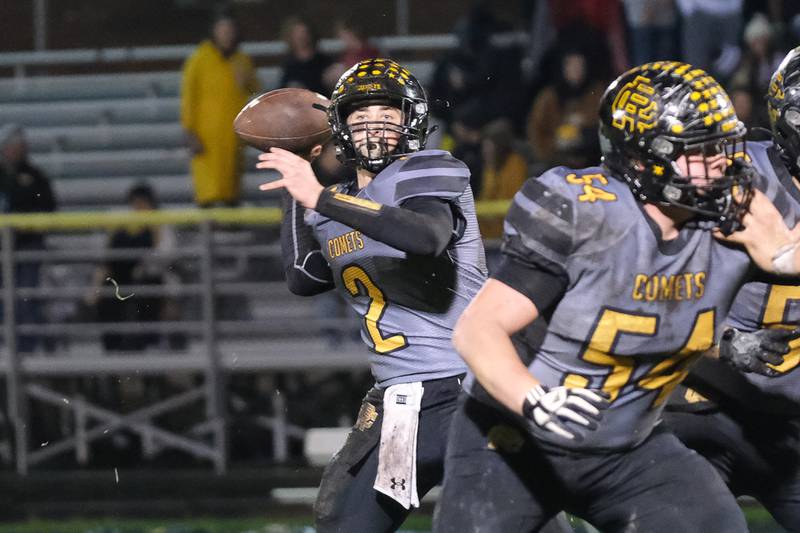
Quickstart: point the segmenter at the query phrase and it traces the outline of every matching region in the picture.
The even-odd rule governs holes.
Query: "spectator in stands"
[[[130,295],[125,288],[134,285],[163,285],[166,292],[177,283],[173,262],[177,239],[173,229],[169,226],[137,226],[118,230],[111,235],[108,246],[109,250],[122,250],[141,249],[142,253],[136,258],[111,259],[95,273],[96,287],[113,285],[120,288],[120,294],[95,300],[98,317],[102,322],[152,322],[174,317],[165,315],[173,312],[174,308],[165,297],[149,296]],[[108,351],[138,351],[158,343],[162,337],[153,333],[127,333],[107,332],[102,335],[103,348]],[[158,202],[150,185],[140,184],[133,187],[128,194],[128,204],[133,211],[146,212],[157,208]]]
[[[542,89],[536,98],[528,118],[527,132],[528,142],[532,149],[535,165],[540,169],[558,164],[563,164],[575,168],[583,168],[599,158],[599,148],[597,144],[597,111],[600,99],[604,91],[604,83],[591,75],[586,55],[579,49],[564,50],[560,63],[561,67],[556,80],[550,85]]]
[[[629,40],[630,60],[633,65],[640,65],[652,61],[672,59],[676,58],[676,48],[674,44],[677,39],[677,14],[673,0],[623,0],[629,31]]]
[[[482,131],[481,147],[483,166],[481,191],[478,197],[481,200],[494,200],[511,199],[520,188],[527,177],[527,162],[523,153],[516,148],[512,123],[507,119],[498,119],[486,125]],[[502,226],[499,233],[494,236],[499,236],[502,232]]]
[[[239,142],[231,126],[235,117],[251,96],[260,89],[251,57],[238,50],[239,36],[237,24],[228,10],[221,10],[215,14],[209,39],[203,41],[187,61],[184,67],[181,94],[181,122],[185,132],[188,146],[193,156],[191,164],[196,203],[203,208],[217,204],[237,205],[240,195],[241,154]]]
[[[774,44],[775,35],[768,19],[764,14],[756,13],[745,27],[744,35],[745,49],[740,63],[731,80],[731,84],[734,88],[734,95],[746,109],[748,104],[741,101],[749,98],[751,111],[739,117],[750,127],[770,128],[765,101],[762,96],[767,93],[772,73],[776,71],[784,55],[781,51],[777,50]],[[738,115],[740,107],[736,107]]]
[[[353,19],[341,19],[336,22],[335,27],[336,36],[342,43],[344,47],[336,62],[329,67],[324,73],[325,86],[332,87],[343,73],[353,65],[362,60],[381,56],[380,51],[369,43],[364,29]]]
[[[340,19],[335,26],[337,37],[342,41],[344,48],[339,58],[339,62],[348,68],[353,65],[362,60],[381,56],[379,50],[374,46],[369,43],[367,34],[364,28],[357,23],[354,19]]]
[[[15,124],[9,124],[0,129],[0,173],[5,175],[2,200],[5,204],[1,209],[6,212],[25,213],[53,212],[56,208],[55,198],[48,177],[39,169],[30,163],[28,155],[28,146],[23,129]],[[37,324],[43,322],[41,299],[37,298],[21,298],[17,300],[16,314],[17,324]],[[41,260],[18,262],[15,271],[17,288],[34,288],[40,285]],[[22,251],[40,251],[45,249],[44,237],[40,232],[28,231],[18,231],[15,236],[15,249]],[[17,349],[22,352],[29,352],[35,349],[39,337],[31,335],[22,335],[18,337]]]
[[[741,29],[743,0],[676,0],[681,19],[682,35],[682,59],[686,62],[703,69],[710,70],[714,75],[727,80],[732,74],[739,62],[741,51],[738,45]]]
[[[441,148],[451,152],[453,156],[465,163],[471,172],[470,183],[473,193],[477,197],[481,190],[481,181],[483,166],[481,148],[481,129],[485,123],[481,113],[476,112],[471,106],[464,106],[455,113],[450,129],[450,133],[443,139]]]
[[[294,87],[305,88],[329,96],[333,85],[325,82],[330,75],[326,76],[326,72],[333,63],[332,59],[317,49],[318,37],[309,23],[299,17],[290,17],[282,24],[282,36],[289,48],[289,55],[282,65],[281,87]]]
[[[606,78],[611,74],[615,75],[622,72],[628,68],[628,60],[625,39],[621,0],[573,0],[566,2],[559,0],[549,0],[551,16],[558,33],[556,50],[569,46],[582,48],[601,77]]]
[[[498,25],[491,13],[482,3],[477,3],[464,18],[458,21],[454,29],[458,42],[456,48],[444,55],[436,64],[430,86],[431,112],[449,126],[458,111],[467,107],[481,114],[480,122],[485,123],[494,117],[503,115],[498,109],[503,103],[513,100],[513,91],[508,90],[508,86],[518,86],[520,58],[512,68],[503,69],[509,63],[502,51],[492,46],[490,38],[493,32],[498,31]],[[511,76],[517,80],[512,85],[502,85],[499,80]],[[495,87],[502,87],[502,95],[496,95]]]
[[[512,122],[507,119],[498,119],[486,125],[482,131],[481,147],[483,167],[479,200],[510,200],[520,188],[528,175],[528,171],[526,157],[516,148]],[[479,221],[481,234],[484,239],[498,239],[502,237],[503,231],[503,216],[492,217],[482,216]],[[487,265],[491,273],[499,257],[499,247],[486,247]]]

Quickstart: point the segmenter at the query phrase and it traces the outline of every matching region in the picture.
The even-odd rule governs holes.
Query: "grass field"
[[[16,523],[0,524],[0,533],[312,533],[311,518],[294,516],[272,516],[266,517],[231,518],[153,519],[78,519],[62,521],[34,520]],[[745,509],[751,533],[770,533],[783,531],[771,518],[765,510],[759,507],[749,507]],[[431,516],[427,514],[417,514],[410,517],[401,530],[405,532],[431,532]],[[580,526],[575,531],[583,530]]]

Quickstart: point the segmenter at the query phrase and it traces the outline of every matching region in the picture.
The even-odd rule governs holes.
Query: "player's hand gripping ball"
[[[282,88],[265,93],[251,100],[239,113],[233,123],[234,130],[242,141],[264,152],[275,146],[300,155],[307,153],[313,146],[323,144],[332,136],[328,122],[327,111],[330,101],[322,95],[305,89],[295,88]]]

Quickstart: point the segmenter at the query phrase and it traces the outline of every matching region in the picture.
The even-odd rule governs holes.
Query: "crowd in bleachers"
[[[599,162],[596,128],[596,109],[605,86],[616,75],[634,65],[657,60],[684,60],[709,71],[729,90],[741,118],[752,128],[767,126],[764,96],[771,75],[786,52],[800,42],[800,7],[795,2],[746,0],[578,0],[567,2],[551,0],[522,1],[526,17],[522,26],[528,33],[524,43],[498,44],[490,36],[520,27],[498,18],[491,2],[475,2],[468,14],[457,21],[451,31],[457,36],[458,45],[434,60],[433,72],[426,85],[439,129],[428,146],[449,149],[472,168],[472,187],[478,199],[507,199],[524,178],[557,164],[580,167]],[[285,22],[283,35],[291,52],[284,63],[281,84],[328,93],[343,66],[380,51],[370,47],[357,27],[337,25],[337,34],[348,46],[339,58],[328,57],[316,47],[317,35],[312,22],[295,17]]]

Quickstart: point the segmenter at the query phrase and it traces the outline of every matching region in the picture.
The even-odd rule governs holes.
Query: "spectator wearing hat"
[[[29,213],[52,212],[57,208],[50,181],[42,171],[30,162],[28,145],[23,129],[15,124],[8,124],[0,129],[0,208],[0,212]],[[39,286],[40,280],[41,261],[26,261],[17,263],[15,268],[16,286],[20,288],[34,288]],[[17,324],[35,324],[43,322],[40,298],[21,298],[17,300],[16,313]],[[44,237],[40,232],[20,231],[15,234],[15,250],[38,251],[45,249]],[[21,352],[33,351],[40,339],[32,335],[23,335],[18,338],[17,349]]]

